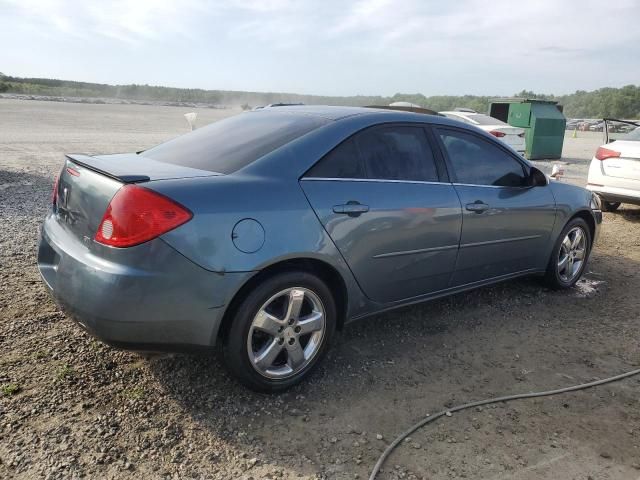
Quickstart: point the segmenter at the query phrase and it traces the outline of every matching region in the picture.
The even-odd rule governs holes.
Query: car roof
[[[360,107],[334,106],[312,105],[292,105],[288,106],[278,106],[278,108],[265,108],[245,113],[254,114],[267,114],[271,115],[286,114],[295,114],[317,116],[332,120],[337,120],[348,117],[361,114],[366,113],[367,109]]]
[[[418,122],[445,124],[452,125],[451,120],[443,116],[389,109],[384,108],[366,107],[338,106],[314,105],[297,105],[293,106],[283,106],[276,108],[268,108],[245,112],[244,114],[267,114],[271,115],[288,114],[293,114],[317,116],[333,121],[337,121],[358,116],[377,117],[376,120],[382,122],[387,122],[391,121],[398,122]]]
[[[488,116],[488,115],[481,113],[477,112],[463,111],[440,111],[442,112],[437,112],[443,115],[450,114],[454,115],[463,116],[479,115]]]

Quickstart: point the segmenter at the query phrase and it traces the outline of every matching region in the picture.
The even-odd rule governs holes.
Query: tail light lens
[[[596,152],[595,157],[596,159],[600,160],[604,160],[609,158],[613,158],[620,157],[620,152],[609,149],[603,147],[599,147]]]
[[[495,130],[491,130],[493,131],[488,132],[496,137],[500,138],[505,136],[506,134],[503,132]]]
[[[115,247],[129,247],[143,243],[159,236],[189,221],[193,215],[189,210],[170,199],[162,195],[142,187],[134,185],[125,185],[113,197],[101,221],[95,236],[95,240],[102,244]]]

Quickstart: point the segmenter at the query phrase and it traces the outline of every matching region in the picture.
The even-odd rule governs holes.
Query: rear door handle
[[[358,216],[369,211],[369,206],[361,204],[355,201],[350,201],[345,204],[337,205],[333,206],[333,213],[344,214],[354,217]]]
[[[477,213],[481,213],[484,212],[489,209],[489,205],[486,204],[479,200],[473,203],[466,204],[466,210]]]

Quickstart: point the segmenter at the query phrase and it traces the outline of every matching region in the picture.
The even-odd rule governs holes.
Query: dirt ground
[[[112,349],[86,335],[59,312],[40,281],[36,265],[37,230],[49,206],[52,182],[66,152],[104,153],[139,150],[188,130],[181,107],[70,104],[0,99],[0,409],[0,478],[78,478],[345,479],[366,478],[381,451],[394,437],[423,416],[457,404],[500,395],[558,388],[624,372],[640,366],[640,209],[624,205],[618,213],[606,214],[601,237],[593,254],[586,281],[572,291],[551,292],[532,279],[514,281],[382,315],[346,327],[313,377],[285,394],[268,396],[248,392],[229,377],[213,356],[163,355],[150,357]],[[621,382],[562,396],[512,402],[455,414],[417,432],[390,457],[380,479],[640,479],[640,377]],[[568,135],[565,152],[570,181],[584,182],[586,167],[599,138],[580,133],[576,140]],[[236,112],[201,109],[199,125]]]

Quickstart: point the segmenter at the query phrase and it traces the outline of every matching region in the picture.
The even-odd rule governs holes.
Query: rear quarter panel
[[[323,261],[338,271],[344,280],[349,293],[349,316],[357,313],[366,306],[366,302],[346,263],[314,213],[296,179],[263,177],[243,175],[231,175],[206,179],[191,179],[151,182],[146,186],[172,198],[189,208],[195,215],[191,221],[161,237],[180,253],[205,269],[221,273],[258,271],[285,260],[299,258],[311,258]],[[237,247],[233,237],[234,228],[241,220],[252,219],[259,223],[264,233],[263,240],[253,243],[262,245],[256,252],[246,253]],[[258,228],[256,235],[261,235]]]

